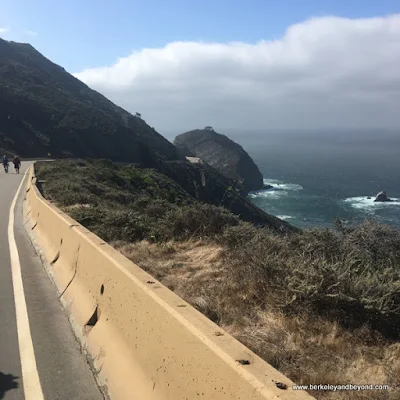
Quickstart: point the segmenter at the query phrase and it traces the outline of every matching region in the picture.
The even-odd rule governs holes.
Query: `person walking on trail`
[[[16,155],[13,160],[14,167],[17,174],[19,174],[20,166],[21,166],[21,162],[20,158]]]
[[[8,169],[9,163],[7,155],[4,155],[3,158],[3,166],[6,173],[8,173]]]

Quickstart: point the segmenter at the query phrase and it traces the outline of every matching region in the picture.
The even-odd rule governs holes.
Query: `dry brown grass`
[[[113,245],[124,254],[239,340],[276,368],[288,376],[298,384],[343,384],[347,383],[360,384],[388,384],[393,388],[389,391],[337,392],[310,392],[318,399],[330,400],[345,399],[359,400],[363,399],[390,400],[400,399],[400,343],[395,343],[376,335],[366,326],[355,330],[348,330],[329,320],[307,314],[289,316],[284,314],[276,308],[254,303],[251,290],[237,290],[238,281],[233,277],[224,257],[224,248],[211,241],[171,242],[156,244],[143,241],[132,244],[117,242]]]

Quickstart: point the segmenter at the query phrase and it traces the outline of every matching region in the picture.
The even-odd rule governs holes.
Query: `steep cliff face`
[[[230,139],[226,136],[207,129],[202,130],[195,130],[178,135],[173,142],[182,155],[198,157],[213,167],[226,177],[242,182],[244,188],[246,192],[263,189],[263,177],[257,166],[245,150],[241,146]]]
[[[150,166],[158,159],[171,160],[180,158],[175,147],[141,119],[125,111],[68,73],[61,67],[48,60],[30,45],[5,41],[0,38],[0,148],[27,157],[36,157],[47,156],[48,152],[54,157],[99,157],[112,159],[118,161],[128,161]]]

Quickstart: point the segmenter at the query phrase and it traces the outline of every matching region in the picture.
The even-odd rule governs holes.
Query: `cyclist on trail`
[[[6,174],[8,171],[8,167],[9,163],[7,155],[4,155],[3,158],[3,166],[5,170]]]
[[[13,160],[13,162],[16,173],[19,173],[20,168],[21,164],[21,162],[20,158],[16,155]]]

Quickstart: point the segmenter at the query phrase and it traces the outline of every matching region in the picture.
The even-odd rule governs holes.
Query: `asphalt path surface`
[[[0,400],[100,400],[104,398],[100,391],[90,368],[73,333],[65,312],[58,298],[57,292],[35,252],[23,223],[22,206],[25,194],[26,174],[28,168],[32,163],[23,161],[20,174],[16,174],[11,164],[7,175],[1,166],[0,173]],[[23,179],[24,181],[19,194],[14,203],[14,217],[9,227],[11,205]]]

